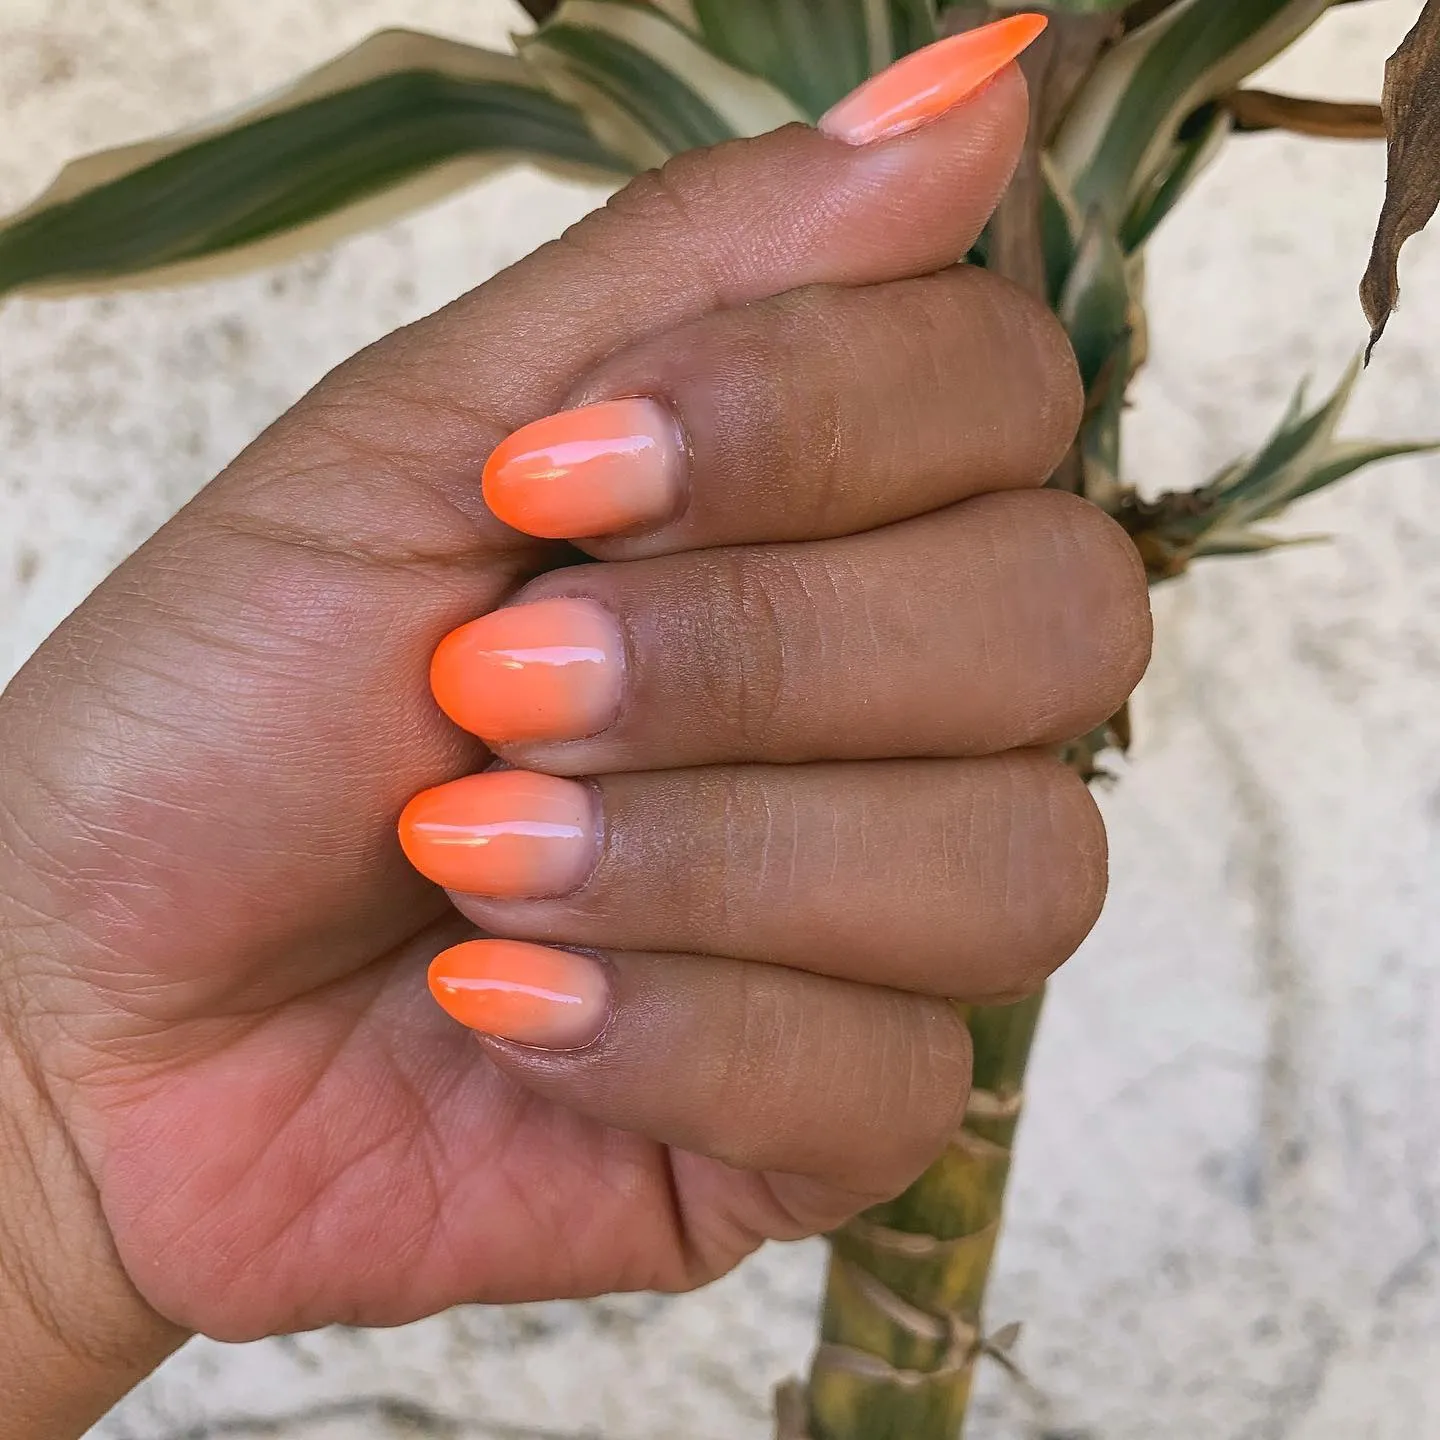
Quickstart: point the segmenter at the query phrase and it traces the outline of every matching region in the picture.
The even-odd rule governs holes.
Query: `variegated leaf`
[[[1073,268],[1085,228],[1085,218],[1076,205],[1064,179],[1055,169],[1048,155],[1042,154],[1040,158],[1041,175],[1044,186],[1041,199],[1040,228],[1047,280],[1047,297],[1052,305],[1058,307]]]
[[[647,168],[685,150],[766,131],[806,117],[797,104],[767,80],[736,67],[709,49],[701,36],[655,6],[619,0],[565,0],[544,29],[520,40],[521,56],[552,92],[582,110],[600,141],[638,168]]]
[[[1317,410],[1304,414],[1304,386],[1299,388],[1281,425],[1241,474],[1236,475],[1219,491],[1225,527],[1237,529],[1277,514],[1303,490],[1316,468],[1327,461],[1335,443],[1335,433],[1353,392],[1360,368],[1358,360],[1350,364],[1336,389]]]
[[[1125,221],[1138,197],[1154,189],[1157,176],[1170,168],[1170,157],[1184,119],[1201,105],[1225,93],[1305,31],[1326,9],[1331,0],[1239,0],[1218,4],[1205,0],[1180,0],[1131,33],[1105,55],[1066,118],[1054,145],[1055,158],[1084,210],[1095,206],[1116,227]]]
[[[1128,332],[1131,301],[1125,257],[1113,232],[1095,210],[1086,219],[1075,259],[1058,306],[1058,314],[1065,325],[1076,353],[1083,383],[1088,394]]]
[[[416,32],[389,30],[276,94],[218,121],[155,141],[104,152],[73,163],[33,205],[0,226],[0,293],[22,288],[73,289],[139,276],[159,284],[277,259],[385,220],[474,180],[496,165],[521,157],[566,170],[608,175],[628,168],[598,142],[579,113],[546,92],[515,57]]]
[[[1137,196],[1122,228],[1121,240],[1128,253],[1139,250],[1184,196],[1198,177],[1218,156],[1232,129],[1232,115],[1220,105],[1204,106],[1188,118],[1177,142],[1166,155],[1162,166],[1151,176],[1146,190]]]
[[[1278,536],[1258,530],[1240,531],[1217,530],[1204,536],[1193,551],[1194,558],[1214,558],[1247,556],[1266,553],[1279,549],[1305,547],[1326,543],[1331,537],[1324,535]]]
[[[1088,398],[1090,413],[1081,433],[1081,484],[1083,496],[1112,514],[1123,498],[1120,449],[1127,382],[1135,367],[1135,337],[1127,332],[1109,359],[1105,370],[1091,387]]]
[[[691,0],[703,39],[717,54],[739,68],[765,78],[791,98],[813,120],[845,94],[902,55],[936,38],[934,6],[927,0]]]
[[[1303,386],[1298,389],[1276,431],[1254,457],[1231,466],[1202,489],[1211,503],[1187,525],[1204,553],[1212,553],[1217,536],[1237,537],[1252,534],[1252,526],[1276,517],[1298,500],[1315,493],[1375,463],[1407,455],[1434,452],[1438,445],[1426,442],[1340,441],[1335,436],[1359,374],[1359,360],[1351,364],[1334,392],[1314,411],[1306,411]]]
[[[1415,455],[1435,453],[1440,446],[1432,442],[1386,442],[1369,440],[1332,443],[1323,460],[1312,469],[1307,479],[1294,489],[1287,503],[1291,503],[1328,487],[1374,464],[1391,459]]]

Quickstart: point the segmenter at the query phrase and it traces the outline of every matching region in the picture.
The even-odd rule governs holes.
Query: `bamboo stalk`
[[[834,1234],[821,1337],[808,1389],[808,1434],[796,1428],[796,1401],[792,1393],[781,1440],[955,1440],[963,1424],[981,1344],[981,1309],[999,1232],[1014,1137],[1022,1107],[1022,1084],[1043,999],[1039,995],[1011,1007],[969,1007],[967,1018],[975,1049],[974,1087],[961,1129],[936,1163],[898,1199],[869,1211]]]
[[[806,1392],[794,1387],[779,1396],[780,1440],[956,1440],[962,1430],[982,1345],[981,1311],[1000,1232],[1014,1137],[1021,1115],[1024,1077],[1043,1001],[1038,995],[1010,1007],[963,1007],[974,1047],[973,1087],[963,1125],[939,1159],[897,1200],[870,1210],[834,1234],[820,1338]],[[1039,223],[1041,147],[1117,27],[1112,17],[1053,15],[1047,43],[1033,48],[1023,61],[1030,83],[1032,125],[1018,174],[992,221],[990,267],[1041,296],[1048,290]],[[996,6],[976,3],[947,10],[945,27],[952,33],[992,19]],[[1073,490],[1083,489],[1082,451],[1077,447],[1051,483]],[[1119,424],[1119,406],[1089,418],[1086,428]]]

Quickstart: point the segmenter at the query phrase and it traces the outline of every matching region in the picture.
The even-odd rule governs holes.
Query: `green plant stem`
[[[975,1049],[974,1087],[962,1127],[939,1160],[899,1199],[869,1211],[834,1234],[820,1345],[809,1379],[809,1440],[955,1440],[963,1423],[981,1343],[981,1308],[998,1238],[1014,1137],[1021,1110],[1023,1079],[1040,1011],[1041,995],[1012,1006],[970,1008],[967,1017]]]

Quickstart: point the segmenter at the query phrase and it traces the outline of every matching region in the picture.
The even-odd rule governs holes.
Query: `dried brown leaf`
[[[1419,20],[1387,65],[1382,105],[1388,138],[1387,191],[1369,264],[1361,286],[1361,300],[1372,331],[1367,359],[1384,331],[1399,299],[1398,258],[1405,243],[1426,226],[1440,204],[1440,0],[1427,0]]]

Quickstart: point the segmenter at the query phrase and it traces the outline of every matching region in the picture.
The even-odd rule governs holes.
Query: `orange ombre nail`
[[[476,940],[448,949],[431,961],[428,978],[432,995],[451,1017],[474,1031],[533,1047],[558,1050],[577,1049],[595,1040],[604,1028],[609,1012],[608,984],[602,967],[592,957],[509,940]]]
[[[430,673],[432,693],[446,715],[466,730],[496,745],[585,738],[607,728],[619,710],[623,683],[623,648],[617,622],[591,600],[559,598],[506,607],[465,625],[447,635],[434,652]]]
[[[864,83],[824,115],[818,125],[824,134],[856,146],[897,137],[927,124],[974,94],[1037,39],[1047,26],[1045,15],[1019,14],[937,41],[905,57]]]
[[[596,796],[585,786],[573,781],[521,771],[497,771],[472,776],[422,792],[409,802],[399,820],[400,841],[407,858],[422,875],[447,889],[480,896],[509,899],[552,897],[568,894],[583,885],[595,865],[598,840]]]
[[[512,433],[490,456],[483,473],[484,496],[492,512],[505,523],[525,533],[543,538],[570,539],[604,536],[658,524],[672,517],[679,507],[683,477],[683,449],[678,426],[668,411],[652,400],[637,398],[598,403],[547,417]]]

